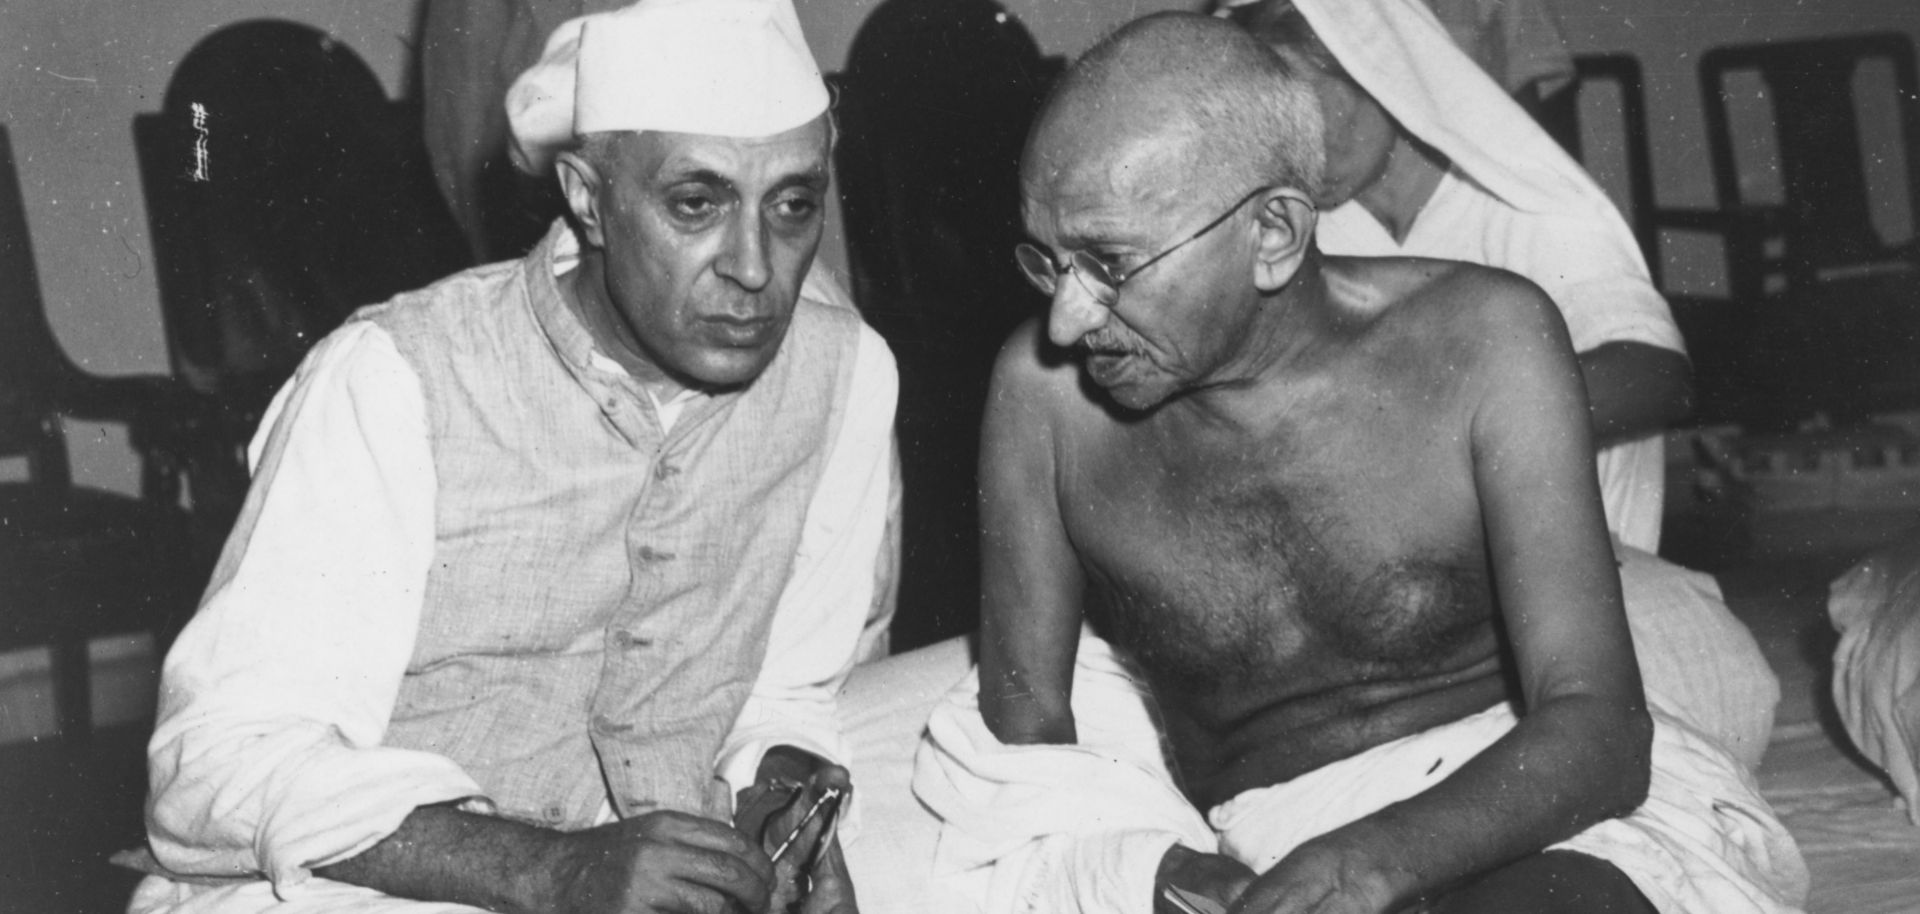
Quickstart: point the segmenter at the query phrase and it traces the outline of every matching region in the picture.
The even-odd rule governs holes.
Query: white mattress
[[[1854,752],[1831,703],[1828,671],[1834,638],[1826,611],[1826,583],[1846,561],[1810,561],[1777,565],[1764,581],[1723,581],[1732,610],[1750,625],[1781,681],[1782,698],[1768,750],[1756,775],[1763,793],[1797,839],[1812,873],[1809,914],[1913,914],[1920,911],[1920,829],[1909,822],[1899,796],[1873,765]]]
[[[1896,793],[1875,771],[1843,750],[1809,711],[1794,721],[1778,723],[1758,776],[1763,792],[1798,841],[1812,873],[1812,892],[1808,907],[1810,914],[1886,914],[1920,912],[1920,829],[1909,823]]]

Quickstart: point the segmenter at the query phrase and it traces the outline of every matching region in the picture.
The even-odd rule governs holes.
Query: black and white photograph
[[[1920,3],[1877,0],[0,0],[0,914],[1920,914]]]

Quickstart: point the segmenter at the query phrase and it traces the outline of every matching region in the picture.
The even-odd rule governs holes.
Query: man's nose
[[[765,221],[752,212],[740,212],[731,222],[724,239],[724,248],[716,262],[718,271],[748,291],[758,291],[766,285],[772,273],[768,250],[769,246]]]
[[[1087,334],[1104,326],[1110,317],[1110,310],[1096,301],[1077,279],[1062,276],[1050,303],[1048,326],[1049,339],[1055,344],[1062,347],[1071,346]]]

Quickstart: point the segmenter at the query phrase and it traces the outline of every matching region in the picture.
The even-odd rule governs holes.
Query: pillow
[[[1830,583],[1828,613],[1841,637],[1834,656],[1833,697],[1846,730],[1861,752],[1885,770],[1906,803],[1909,819],[1920,826],[1920,530],[1914,530],[1890,546],[1873,553]]]

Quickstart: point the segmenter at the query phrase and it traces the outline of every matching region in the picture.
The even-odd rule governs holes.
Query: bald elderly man
[[[519,155],[557,181],[571,211],[525,259],[477,268],[368,309],[320,344],[275,402],[254,445],[255,484],[199,612],[166,659],[159,725],[151,743],[150,866],[133,911],[855,911],[835,826],[851,785],[834,697],[856,658],[873,653],[886,552],[895,376],[891,355],[833,288],[807,277],[821,234],[829,171],[828,95],[787,0],[645,0],[563,25],[508,98]]]
[[[1006,343],[996,366],[983,440],[984,601],[979,673],[935,712],[914,788],[944,822],[934,875],[987,911],[1195,911],[1214,905],[1242,912],[1678,912],[1791,910],[1806,888],[1800,858],[1739,765],[1712,743],[1646,706],[1594,474],[1581,378],[1559,312],[1536,286],[1510,273],[1443,260],[1331,258],[1316,250],[1314,197],[1322,166],[1319,110],[1307,82],[1245,32],[1216,19],[1169,13],[1129,24],[1077,61],[1044,108],[1021,163],[1025,221],[1033,241],[1017,250],[1019,266],[1052,304]]]

